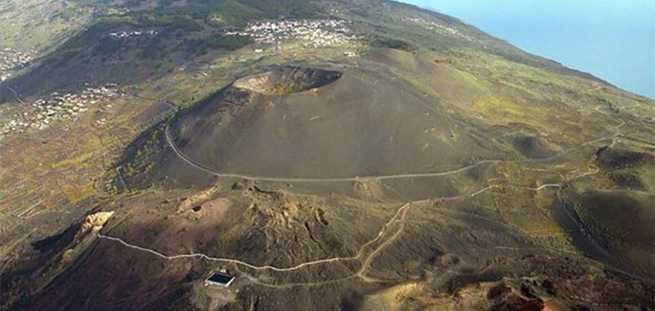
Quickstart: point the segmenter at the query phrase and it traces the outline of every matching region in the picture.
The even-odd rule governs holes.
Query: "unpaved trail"
[[[182,259],[202,259],[215,262],[233,263],[241,274],[254,283],[264,286],[278,288],[288,288],[298,286],[316,286],[333,283],[355,278],[359,278],[365,282],[381,282],[365,274],[377,256],[399,238],[405,229],[406,219],[413,202],[403,204],[381,229],[375,237],[361,246],[355,256],[327,258],[305,262],[294,266],[286,267],[278,267],[270,265],[257,265],[233,258],[214,257],[201,253],[166,255],[158,251],[129,243],[120,238],[110,236],[99,233],[97,238],[117,242],[129,248],[148,253],[168,261]],[[238,269],[240,265],[256,271],[292,272],[297,270],[316,265],[342,262],[346,261],[356,261],[361,263],[360,268],[351,275],[344,277],[330,280],[314,282],[275,284],[264,282],[256,277]],[[378,176],[337,178],[280,178],[252,176],[237,174],[227,174],[215,172],[191,160],[178,150],[169,134],[168,124],[165,130],[166,140],[178,157],[190,165],[215,176],[233,178],[239,178],[260,181],[283,182],[330,182],[359,181],[369,179],[392,179],[443,176],[460,173],[486,163],[492,163],[505,162],[500,160],[485,160],[454,170],[444,172],[416,174],[405,174]],[[552,183],[541,185],[537,187],[529,187],[510,185],[490,185],[469,194],[451,197],[444,197],[429,199],[433,201],[450,202],[475,197],[492,189],[507,187],[523,189],[537,192],[550,188],[556,188],[561,190],[565,182],[577,179],[598,173],[598,170],[581,174],[560,183]],[[583,146],[610,139],[614,142],[620,134],[620,128],[626,123],[622,123],[614,128],[613,134],[581,144]],[[397,230],[382,242],[367,255],[366,249],[383,239],[388,233],[389,228],[397,222],[401,224]],[[552,158],[571,152],[571,150],[566,150]],[[534,160],[520,160],[512,162],[534,162]],[[497,246],[500,248],[515,249],[511,247]],[[428,200],[421,200],[413,203],[423,202]]]
[[[19,94],[16,90],[9,86],[3,84],[2,86],[4,87],[13,93],[17,101],[22,104],[26,104],[21,98]]]
[[[183,161],[193,167],[214,176],[226,178],[234,178],[266,182],[275,182],[290,183],[294,182],[307,183],[322,183],[351,182],[371,180],[388,180],[395,179],[418,178],[446,176],[461,173],[484,164],[490,164],[504,162],[501,160],[485,160],[457,169],[448,171],[431,173],[414,173],[390,175],[372,176],[363,176],[336,178],[318,178],[286,177],[272,177],[254,176],[235,173],[225,173],[217,172],[191,159],[178,149],[170,135],[169,130],[169,125],[165,129],[165,138],[168,144],[176,155]]]
[[[294,266],[286,267],[278,267],[270,265],[262,265],[260,266],[236,259],[220,257],[212,257],[206,254],[201,253],[197,253],[173,255],[166,255],[156,250],[132,244],[120,238],[110,236],[98,233],[98,238],[117,242],[129,248],[149,253],[165,260],[192,259],[202,259],[210,261],[229,263],[244,266],[257,271],[268,270],[279,272],[288,272],[298,270],[310,266],[343,261],[359,261],[363,254],[365,248],[376,242],[382,237],[389,226],[409,207],[409,202],[400,207],[396,213],[383,227],[376,237],[361,246],[356,256],[344,257],[336,257],[317,260],[302,263]]]
[[[361,279],[366,282],[376,282],[376,280],[366,275],[366,273],[369,269],[372,263],[377,257],[380,253],[398,239],[403,232],[405,228],[406,223],[406,219],[409,209],[410,211],[411,204],[408,203],[404,206],[399,220],[400,226],[398,230],[386,240],[384,241],[367,256],[362,260],[362,264],[360,268],[355,275]]]
[[[361,263],[361,267],[350,276],[342,279],[358,277],[367,282],[377,282],[374,279],[365,275],[374,259],[386,248],[399,238],[403,232],[405,227],[407,215],[413,203],[425,202],[427,200],[412,202],[403,204],[387,222],[382,227],[375,237],[362,245],[359,249],[355,256],[327,258],[305,262],[294,266],[286,267],[278,267],[270,265],[257,265],[233,258],[217,257],[213,257],[203,253],[196,253],[172,255],[167,255],[153,249],[132,244],[120,238],[98,233],[97,238],[117,242],[126,247],[143,252],[148,253],[167,261],[186,259],[201,259],[214,262],[219,262],[235,264],[237,266],[244,266],[256,271],[263,271],[290,272],[316,265],[350,261],[356,261]],[[492,189],[503,187],[500,185],[489,186],[470,194],[453,197],[444,197],[432,199],[430,201],[450,202],[474,197]],[[366,256],[367,249],[384,238],[388,233],[389,228],[396,223],[400,223],[400,228],[388,238],[381,243]],[[548,188],[555,187],[561,187],[561,184],[546,184],[536,188],[519,187],[534,191],[541,191]],[[318,282],[300,283],[293,286],[312,284],[327,284],[335,280]],[[282,285],[266,283],[258,280],[256,283],[261,285],[282,286]],[[248,274],[243,274],[251,279],[258,279]]]
[[[356,278],[368,283],[374,283],[387,282],[366,275],[372,263],[386,248],[399,239],[405,229],[408,214],[413,204],[432,202],[450,202],[474,197],[492,189],[504,187],[510,187],[539,192],[549,188],[556,188],[560,191],[564,183],[556,184],[545,184],[538,187],[527,187],[508,185],[497,185],[489,186],[470,194],[453,197],[443,197],[406,203],[399,207],[395,214],[385,223],[375,237],[361,246],[355,256],[345,257],[336,257],[310,261],[288,267],[278,267],[270,265],[257,265],[240,260],[231,258],[214,257],[201,253],[173,255],[166,255],[153,249],[143,247],[129,243],[120,238],[113,237],[98,233],[98,238],[116,242],[126,247],[154,255],[164,260],[169,261],[183,259],[202,259],[215,262],[221,262],[234,264],[238,272],[254,284],[272,288],[284,289],[302,286],[309,287],[326,285]],[[356,261],[361,263],[361,267],[349,275],[334,279],[311,282],[301,282],[278,284],[266,282],[250,274],[239,269],[240,265],[256,271],[262,271],[291,272],[315,265],[336,263],[345,261]],[[367,249],[384,238],[395,223],[400,223],[399,228],[367,254]],[[497,249],[516,250],[529,249],[520,247],[502,246],[496,246]],[[578,253],[565,250],[546,247],[546,249],[573,255]],[[632,276],[637,277],[630,273],[614,267],[609,267],[615,271]],[[589,175],[589,173],[583,173],[568,180],[572,180]],[[545,249],[541,245],[533,249]]]
[[[391,175],[367,176],[346,177],[338,178],[314,178],[292,177],[274,177],[254,176],[236,173],[224,173],[215,171],[193,160],[182,152],[175,144],[170,134],[170,124],[167,124],[164,131],[166,141],[176,155],[176,156],[189,165],[210,175],[218,177],[243,179],[255,181],[270,182],[293,183],[325,183],[354,182],[372,180],[391,180],[398,179],[419,178],[442,177],[462,173],[485,164],[495,164],[508,162],[521,163],[529,163],[548,162],[572,152],[582,147],[586,146],[607,140],[614,142],[620,134],[620,129],[625,123],[625,121],[613,128],[614,132],[605,136],[582,143],[579,147],[566,150],[547,158],[535,159],[513,160],[482,160],[470,165],[456,169],[440,172],[416,173],[395,174]]]
[[[168,261],[173,260],[195,258],[211,261],[221,262],[234,264],[237,266],[244,266],[257,271],[264,270],[270,270],[280,272],[289,272],[307,267],[309,266],[344,261],[358,261],[362,263],[360,269],[356,272],[348,276],[336,279],[316,282],[273,284],[261,281],[256,277],[239,270],[239,272],[252,282],[264,286],[278,288],[286,288],[300,286],[318,286],[337,282],[358,277],[367,282],[378,282],[378,280],[368,277],[365,274],[373,260],[387,247],[397,240],[404,230],[407,213],[411,205],[409,202],[400,207],[397,211],[374,238],[361,246],[356,256],[348,257],[337,257],[311,261],[288,267],[277,267],[269,265],[258,266],[238,259],[212,257],[202,253],[186,254],[169,256],[152,249],[143,247],[129,243],[120,238],[113,237],[98,233],[98,238],[117,242],[126,247],[151,254]],[[390,227],[396,222],[400,223],[399,229],[386,240],[381,243],[366,256],[365,250],[385,236]]]

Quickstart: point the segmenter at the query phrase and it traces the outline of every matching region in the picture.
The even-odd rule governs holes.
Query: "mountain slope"
[[[619,89],[592,76],[527,53],[448,16],[389,1],[369,0],[274,1],[262,0],[158,1],[64,1],[94,15],[67,28],[64,38],[40,38],[40,57],[11,69],[11,77],[0,85],[0,245],[0,308],[10,310],[408,310],[577,310],[653,309],[655,290],[652,244],[654,172],[655,164],[655,102]],[[218,270],[236,278],[226,287],[207,285],[204,281]]]

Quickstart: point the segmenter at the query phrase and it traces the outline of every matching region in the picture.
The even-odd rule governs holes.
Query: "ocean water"
[[[655,0],[497,0],[493,1],[481,0],[401,0],[410,3],[458,18],[496,37],[503,39],[528,52],[552,59],[572,68],[590,73],[615,85],[626,90],[655,99]]]

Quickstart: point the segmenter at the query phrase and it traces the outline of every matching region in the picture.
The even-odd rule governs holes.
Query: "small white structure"
[[[235,277],[230,275],[224,270],[220,271],[222,272],[212,272],[209,277],[205,280],[205,286],[212,286],[229,287],[231,284],[235,279]]]

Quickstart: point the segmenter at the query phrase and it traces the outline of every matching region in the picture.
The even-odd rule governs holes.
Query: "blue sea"
[[[485,0],[402,0],[410,3],[458,18],[496,37],[503,39],[524,50],[559,62],[569,67],[590,73],[615,85],[626,90],[655,99],[655,1],[651,0],[505,0],[489,1]]]

